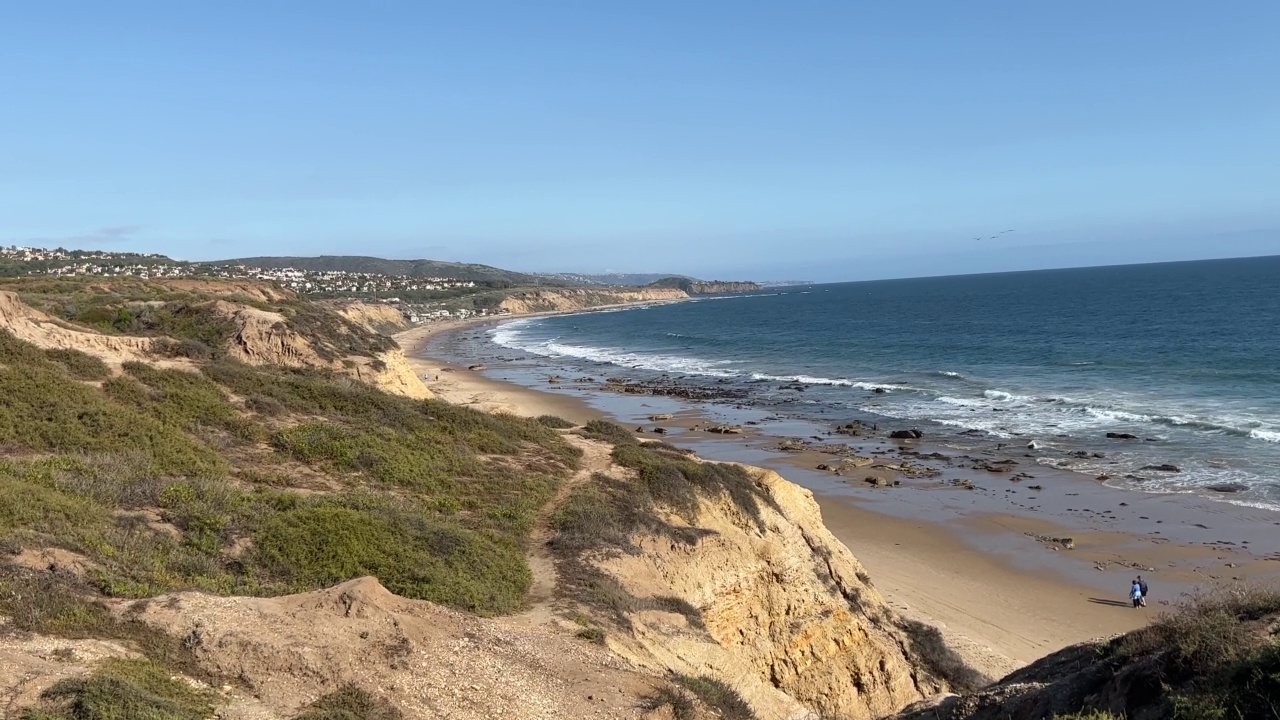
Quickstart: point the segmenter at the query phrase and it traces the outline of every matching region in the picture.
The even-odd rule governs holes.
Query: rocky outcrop
[[[762,720],[823,717],[861,719],[882,717],[947,688],[946,682],[934,676],[918,656],[906,625],[889,609],[856,559],[825,527],[812,494],[769,470],[749,469],[762,499],[757,515],[729,497],[703,498],[695,520],[688,524],[674,516],[663,519],[674,527],[684,526],[699,539],[692,543],[673,541],[670,535],[631,538],[640,552],[597,559],[596,565],[638,598],[665,598],[664,605],[685,604],[697,609],[701,627],[679,614],[657,610],[629,612],[627,627],[608,637],[609,647],[636,664],[655,671],[717,677],[733,686],[752,706]]]
[[[516,291],[508,295],[499,305],[499,309],[513,315],[518,315],[548,312],[567,312],[635,303],[673,301],[687,298],[688,294],[678,289],[640,289],[634,290],[610,289],[562,288],[554,289]]]

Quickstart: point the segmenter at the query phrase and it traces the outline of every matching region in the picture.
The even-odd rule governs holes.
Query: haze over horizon
[[[474,262],[534,272],[675,272],[707,278],[831,281],[1280,254],[1280,96],[1275,93],[1280,5],[1253,0],[1220,7],[1189,3],[916,5],[653,3],[631,9],[573,2],[540,7],[525,3],[359,5],[227,2],[203,8],[154,2],[16,4],[0,23],[0,98],[0,242],[156,252],[193,260],[264,255],[352,254]]]

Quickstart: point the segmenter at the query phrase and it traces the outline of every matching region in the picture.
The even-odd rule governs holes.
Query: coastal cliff
[[[498,305],[499,309],[513,315],[520,315],[547,312],[569,312],[610,306],[636,303],[673,301],[687,298],[688,294],[679,289],[669,288],[638,289],[634,290],[619,289],[560,288],[556,289],[522,290],[510,292]]]
[[[704,281],[681,277],[669,277],[652,283],[645,287],[657,289],[661,288],[678,289],[691,296],[717,294],[732,294],[762,291],[763,286],[755,282],[743,281]]]
[[[254,365],[268,364],[301,369],[328,369],[395,394],[418,398],[430,397],[430,393],[409,367],[400,348],[372,329],[376,323],[389,324],[393,319],[377,308],[351,307],[340,313],[306,305],[303,313],[274,312],[222,298],[251,298],[258,302],[294,301],[290,294],[273,287],[244,283],[221,284],[211,281],[170,281],[166,289],[205,293],[215,299],[168,308],[154,303],[132,307],[127,304],[116,310],[116,318],[141,316],[145,313],[167,316],[181,314],[185,327],[200,326],[201,340],[156,333],[143,336],[100,332],[59,319],[24,303],[17,293],[0,290],[0,329],[43,349],[84,352],[117,369],[127,362],[143,362],[161,367],[194,369],[194,356],[213,353]],[[347,320],[348,313],[358,320]]]
[[[0,513],[0,713],[69,719],[72,706],[140,707],[179,697],[195,717],[289,719],[315,707],[385,707],[385,717],[530,718],[644,717],[652,720],[870,718],[888,715],[940,691],[968,689],[929,637],[887,608],[854,557],[826,530],[811,494],[768,471],[701,460],[604,422],[569,428],[559,419],[490,414],[422,396],[419,374],[391,339],[371,334],[370,326],[395,319],[381,312],[278,299],[199,296],[180,303],[138,300],[154,288],[123,288],[108,303],[87,309],[87,292],[34,293],[0,295],[0,383],[8,402],[0,407],[0,495],[21,499],[18,512]],[[526,295],[524,310],[561,303],[590,307],[603,294],[560,290]],[[630,291],[606,295],[621,302],[678,299],[681,291]]]
[[[678,676],[710,678],[733,688],[762,720],[831,717],[867,720],[892,714],[907,705],[953,687],[970,686],[980,680],[925,628],[901,619],[885,604],[856,558],[825,528],[812,494],[769,470],[706,462],[654,445],[638,444],[613,429],[603,433],[617,443],[608,465],[597,470],[592,483],[577,489],[560,511],[560,532],[553,540],[564,597],[601,625],[608,647],[640,668]]]
[[[881,717],[948,687],[946,681],[932,674],[915,650],[901,620],[888,608],[855,557],[825,529],[812,494],[771,471],[751,467],[747,472],[763,498],[757,519],[727,495],[702,498],[692,524],[705,538],[689,546],[653,534],[633,538],[639,553],[601,561],[600,566],[634,594],[680,598],[699,609],[704,631],[697,634],[667,612],[651,610],[629,614],[631,632],[623,633],[610,646],[639,665],[691,675],[715,674],[730,683],[754,706],[760,718],[833,717],[861,720]]]

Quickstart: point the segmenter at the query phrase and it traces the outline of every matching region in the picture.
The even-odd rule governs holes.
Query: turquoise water
[[[621,311],[512,321],[490,331],[494,342],[570,367],[618,366],[627,377],[683,376],[688,381],[747,389],[750,402],[798,417],[831,420],[860,418],[915,425],[942,439],[982,437],[1024,444],[1033,440],[1045,452],[1042,461],[1111,476],[1114,482],[1153,492],[1204,492],[1207,487],[1231,483],[1243,491],[1216,498],[1280,508],[1280,257],[821,285]],[[1145,464],[1178,464],[1180,474],[1142,470]],[[1106,432],[1135,434],[1139,441],[1108,440]],[[804,392],[782,388],[794,382],[806,384]]]

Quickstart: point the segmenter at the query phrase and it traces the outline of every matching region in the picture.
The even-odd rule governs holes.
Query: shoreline
[[[1146,624],[1183,589],[1220,582],[1280,574],[1280,563],[1246,556],[1237,540],[1192,545],[1161,536],[1116,530],[1106,522],[1115,511],[1099,510],[1101,521],[1016,511],[1014,497],[1029,490],[1001,487],[984,477],[982,492],[945,490],[905,478],[903,488],[873,488],[812,469],[832,456],[813,451],[790,456],[776,451],[778,437],[746,428],[744,435],[714,436],[696,429],[724,419],[695,404],[656,396],[621,397],[570,382],[539,388],[501,378],[503,367],[478,373],[423,350],[443,334],[461,335],[463,330],[531,315],[480,318],[420,327],[396,335],[416,373],[428,375],[427,386],[444,400],[487,410],[529,415],[556,414],[579,423],[605,417],[627,426],[648,425],[647,414],[674,412],[676,417],[664,423],[667,442],[691,448],[705,459],[765,466],[815,493],[828,528],[862,561],[890,605],[907,617],[939,626],[967,660],[996,677],[1067,645],[1124,632]],[[1152,606],[1140,612],[1124,606],[1125,578],[1144,571],[1154,587]],[[1053,478],[1078,485],[1091,506],[1108,507],[1132,493],[1076,479]],[[1169,497],[1151,496],[1152,502],[1119,501],[1141,512],[1194,517],[1204,508],[1170,508]],[[1074,539],[1069,551],[1043,540],[1064,535]],[[921,444],[909,452],[926,452],[931,446]]]

